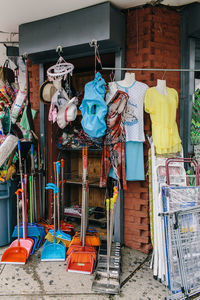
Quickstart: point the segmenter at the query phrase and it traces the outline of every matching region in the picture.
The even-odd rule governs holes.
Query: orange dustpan
[[[94,252],[96,256],[96,251],[95,247],[87,245],[83,246],[82,243],[80,243],[75,245],[70,245],[67,251],[67,256],[68,256],[73,252],[84,251],[93,253]]]
[[[18,239],[16,245],[17,246],[10,247],[4,252],[2,257],[1,259],[1,263],[12,264],[25,264],[28,256],[28,253],[26,249],[21,245],[19,231],[19,193],[24,191],[20,189],[19,188],[16,192],[17,198],[17,219],[18,235]]]
[[[93,246],[96,247],[100,246],[100,239],[98,235],[99,234],[93,233],[86,233],[85,240],[85,244],[89,246]],[[81,241],[80,232],[76,232],[70,244],[71,245],[76,245],[80,244]]]
[[[87,251],[87,245],[86,247],[82,247],[82,252],[80,248],[76,253],[76,251],[72,251],[68,257],[67,260],[67,271],[70,272],[75,272],[87,274],[91,274],[93,271],[93,269],[94,263],[96,259],[96,252],[91,251]]]

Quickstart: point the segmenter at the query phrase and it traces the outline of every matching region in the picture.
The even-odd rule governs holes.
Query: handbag
[[[3,74],[4,82],[7,81],[11,87],[11,84],[15,82],[15,76],[13,71],[10,67],[9,62],[9,60],[7,59],[4,64],[3,67]]]

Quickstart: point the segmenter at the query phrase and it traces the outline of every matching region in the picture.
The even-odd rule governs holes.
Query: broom
[[[76,232],[70,244],[70,246],[75,245],[80,245],[81,241],[84,239],[86,245],[88,246],[92,246],[96,247],[100,246],[100,241],[99,237],[97,233],[85,233],[88,223],[87,221],[87,217],[88,211],[87,213],[88,201],[88,187],[87,174],[87,170],[88,148],[84,146],[82,154],[83,164],[83,176],[82,174],[83,182],[83,193],[82,198],[85,197],[85,203],[84,210],[82,206],[82,216],[84,216],[84,218],[81,218],[81,227],[82,229],[80,234],[80,232]],[[83,237],[83,233],[84,231],[84,235]]]

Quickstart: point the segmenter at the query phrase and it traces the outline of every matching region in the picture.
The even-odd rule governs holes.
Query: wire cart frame
[[[165,247],[167,270],[166,286],[168,284],[168,299],[171,300],[190,299],[190,296],[200,292],[200,186],[192,187],[184,186],[186,187],[178,186],[164,186],[162,189],[163,213],[159,213],[163,221],[163,231],[165,242]]]

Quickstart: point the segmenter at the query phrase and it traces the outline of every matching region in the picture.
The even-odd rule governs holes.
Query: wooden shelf
[[[82,177],[74,176],[75,177],[71,177],[71,178],[66,180],[66,184],[69,184],[82,185]],[[99,180],[99,178],[91,177],[92,178],[88,178],[88,182],[89,186],[93,187],[102,188],[99,185],[100,178]]]
[[[96,219],[91,215],[92,216],[88,216],[88,221],[92,223],[97,223],[101,224],[102,229],[103,228],[106,228],[107,221],[106,217],[100,218],[101,219]],[[64,215],[67,221],[68,220],[70,219],[72,220],[79,219],[77,220],[81,219],[81,216],[72,214],[66,214]]]

